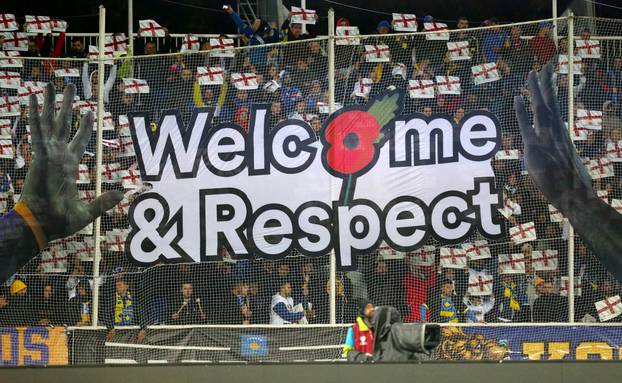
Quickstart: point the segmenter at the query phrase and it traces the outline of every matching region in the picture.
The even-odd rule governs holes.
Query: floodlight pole
[[[307,30],[306,23],[303,22],[302,25],[302,34],[308,33],[307,32]],[[306,0],[301,0],[301,5],[299,6],[303,9],[306,9]],[[291,20],[290,21],[291,23]]]
[[[553,29],[553,38],[556,46],[558,46],[558,24],[557,19],[558,15],[557,0],[552,0],[552,7]]]
[[[104,54],[105,46],[105,8],[100,4],[99,11],[99,26],[98,49],[98,83],[97,106],[97,114],[96,169],[95,199],[101,196],[101,187],[102,177],[101,173],[103,149],[102,145],[103,139],[104,96],[105,70]],[[94,227],[94,244],[93,275],[92,302],[92,327],[97,327],[98,323],[99,297],[100,273],[99,269],[101,257],[101,240],[100,236],[101,232],[101,218],[99,217],[95,220]]]
[[[334,11],[331,7],[328,11],[328,97],[329,113],[332,114],[335,110],[335,32]],[[334,248],[330,254],[330,324],[336,324],[336,256]],[[332,199],[332,181],[330,185],[331,189],[330,195]]]
[[[568,127],[571,140],[574,141],[574,70],[574,16],[571,10],[568,19],[568,36],[567,40],[568,46],[568,51],[567,53],[568,61]],[[573,324],[575,315],[575,292],[574,257],[575,253],[574,228],[570,225],[568,233],[568,308],[569,322]]]
[[[127,19],[128,25],[128,41],[129,51],[128,55],[135,55],[134,49],[134,45],[133,18],[133,0],[128,0],[128,21]]]

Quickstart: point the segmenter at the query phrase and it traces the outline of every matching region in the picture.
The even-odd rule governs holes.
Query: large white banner
[[[156,130],[152,132],[147,112],[129,115],[130,128],[142,178],[153,185],[152,190],[135,199],[130,209],[131,231],[124,248],[130,258],[142,265],[158,262],[203,261],[218,260],[224,245],[234,258],[263,257],[273,259],[283,258],[295,249],[308,256],[320,256],[335,250],[339,270],[356,270],[356,255],[370,253],[383,241],[396,250],[406,252],[422,247],[431,235],[443,244],[461,243],[476,229],[487,238],[502,238],[503,226],[494,214],[502,205],[502,194],[496,189],[490,161],[500,147],[501,134],[498,122],[492,114],[482,111],[468,113],[458,126],[444,114],[428,118],[422,114],[400,116],[404,94],[397,90],[378,95],[366,104],[344,107],[327,118],[322,127],[319,141],[309,124],[299,120],[287,120],[270,127],[270,104],[252,105],[248,132],[229,122],[212,127],[212,110],[196,110],[188,126],[184,128],[179,112],[169,111],[161,117]]]

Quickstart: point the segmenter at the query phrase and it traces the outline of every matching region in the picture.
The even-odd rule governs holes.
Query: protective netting
[[[289,118],[307,121],[317,134],[328,113],[328,37],[293,42],[238,48],[226,37],[201,41],[201,50],[174,54],[111,58],[105,66],[105,84],[98,84],[95,59],[56,59],[16,58],[6,49],[0,60],[0,160],[2,176],[0,206],[6,213],[19,197],[32,155],[29,143],[27,95],[34,92],[42,100],[44,82],[53,81],[58,92],[68,83],[77,84],[79,100],[75,101],[73,127],[87,110],[96,111],[98,86],[105,86],[104,142],[102,175],[102,190],[122,190],[127,197],[102,219],[99,312],[99,326],[130,326],[213,324],[271,324],[271,298],[288,282],[295,300],[305,302],[305,323],[330,324],[330,290],[329,255],[309,259],[295,253],[283,260],[234,260],[223,250],[223,261],[192,264],[164,264],[145,268],[134,265],[123,253],[128,229],[127,213],[132,200],[150,187],[140,180],[126,114],[147,110],[154,130],[163,111],[177,109],[186,127],[195,108],[214,107],[214,123],[232,123],[248,130],[251,103],[270,103],[270,126]],[[467,112],[484,109],[498,116],[503,133],[502,147],[492,163],[498,188],[503,190],[505,207],[498,212],[508,224],[505,239],[493,242],[475,234],[463,244],[451,246],[432,240],[416,252],[404,254],[382,245],[376,253],[359,256],[359,271],[336,274],[336,322],[352,323],[358,314],[360,301],[366,298],[377,305],[395,305],[407,322],[568,322],[568,224],[543,197],[527,175],[522,159],[523,146],[513,108],[514,95],[527,97],[526,74],[551,60],[558,63],[556,82],[563,116],[568,119],[568,63],[566,19],[556,20],[557,46],[549,22],[502,25],[486,29],[445,30],[441,23],[422,26],[431,32],[353,37],[353,29],[338,29],[334,61],[336,107],[362,103],[389,87],[406,91],[404,114],[446,113],[458,124]],[[622,209],[622,143],[619,96],[622,79],[622,31],[619,20],[575,19],[574,119],[573,138],[594,179],[594,189],[616,209]],[[0,324],[5,326],[50,325],[85,326],[93,323],[93,228],[89,226],[71,238],[56,241],[28,264],[0,291]],[[622,321],[616,302],[621,287],[575,237],[575,321]],[[96,167],[94,134],[82,163],[78,180],[82,200],[94,199]],[[107,332],[110,343],[116,334]],[[346,333],[338,327],[339,339]]]
[[[426,35],[361,37],[360,46],[337,46],[343,53],[337,55],[336,66],[339,79],[336,100],[345,104],[364,101],[383,89],[393,86],[408,90],[410,98],[406,100],[405,113],[447,113],[458,124],[465,113],[480,109],[489,110],[499,119],[503,135],[502,145],[493,162],[497,185],[504,193],[504,208],[498,211],[507,224],[505,239],[497,241],[488,241],[477,233],[462,244],[450,246],[432,240],[423,248],[412,254],[398,253],[387,247],[381,248],[375,257],[360,256],[362,268],[357,278],[364,282],[355,289],[378,304],[389,304],[398,307],[408,321],[457,322],[569,322],[568,293],[568,223],[540,193],[528,175],[523,162],[523,145],[513,107],[514,96],[528,97],[526,82],[528,71],[541,69],[548,61],[558,62],[556,80],[563,119],[568,119],[568,34],[566,20],[556,22],[558,40],[557,48],[553,35],[554,25],[549,22],[503,26],[481,30],[446,30],[443,24],[427,25],[431,32]],[[620,32],[618,21],[578,19],[575,23],[575,63],[574,91],[575,99],[575,129],[581,136],[573,136],[577,149],[587,166],[591,167],[595,190],[614,207],[620,203],[619,162],[619,107],[616,101],[620,74]],[[620,321],[619,310],[602,304],[604,299],[614,306],[621,287],[575,236],[575,321]]]
[[[618,21],[598,19],[578,18],[575,22],[575,53],[580,62],[580,73],[574,76],[575,95],[574,108],[574,138],[575,146],[593,180],[593,186],[600,198],[622,214],[622,168],[620,163],[622,146],[621,137],[621,113],[619,93],[622,69],[620,38],[622,32]],[[620,322],[622,318],[619,313],[620,285],[582,243],[580,238],[576,238],[574,265],[575,275],[575,320],[587,322]],[[563,83],[564,77],[560,76],[559,82]]]

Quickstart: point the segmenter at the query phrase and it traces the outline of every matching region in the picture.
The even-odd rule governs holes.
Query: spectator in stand
[[[319,116],[313,114],[309,123],[311,127],[315,134],[316,138],[319,138],[320,133],[321,129],[322,121]]]
[[[303,33],[302,23],[291,23],[292,12],[289,12],[288,16],[282,25],[280,33],[281,37],[281,41],[286,42],[302,41],[311,38],[315,38],[317,34],[316,25],[306,24],[307,33]],[[289,44],[283,47],[281,68],[286,68],[289,66],[293,66],[298,58],[302,58],[307,59],[309,49],[307,44],[297,44]]]
[[[498,117],[501,123],[502,129],[507,130],[512,130],[516,132],[516,120],[512,105],[515,96],[519,95],[525,80],[523,73],[522,75],[516,70],[505,60],[499,59],[497,63],[501,80],[489,84],[489,93],[486,95],[488,99],[487,103],[490,111]]]
[[[49,80],[48,76],[42,71],[42,65],[40,65],[40,63],[35,61],[32,65],[29,65],[29,70],[24,79],[25,81],[40,82],[48,82]]]
[[[147,110],[151,113],[154,120],[157,120],[157,112],[162,109],[167,108],[165,104],[168,94],[167,90],[170,87],[166,80],[166,74],[171,59],[167,56],[163,56],[157,58],[153,57],[134,61],[134,77],[145,80],[149,86],[150,90],[149,94],[137,94],[136,101],[141,105],[143,110]],[[146,56],[152,56],[161,53],[168,53],[170,50],[170,41],[168,38],[168,31],[166,31],[167,38],[161,40],[160,49],[159,53],[155,42],[151,40],[147,40],[144,44],[143,53]],[[135,45],[142,44],[143,39],[139,39],[140,44]]]
[[[465,114],[465,110],[462,108],[460,107],[456,109],[453,115],[453,120],[456,125],[459,125],[462,120],[463,119]]]
[[[96,100],[98,96],[99,79],[97,69],[89,73],[89,62],[84,62],[82,70],[82,80],[83,100],[89,101]],[[112,65],[106,81],[104,85],[104,103],[108,105],[109,99],[109,95],[115,83],[117,69],[116,65]]]
[[[469,23],[470,25],[468,18],[464,16],[460,16],[462,17],[459,17],[456,23],[456,28],[458,29],[462,29],[464,30],[469,29]],[[467,31],[462,31],[457,34],[453,34],[450,36],[456,36],[456,41],[467,40],[467,34],[466,36]]]
[[[620,94],[622,91],[622,57],[615,57],[610,68],[607,72],[608,80],[610,87],[610,99],[619,110],[620,108]]]
[[[526,319],[530,316],[525,315],[521,302],[526,301],[524,286],[516,282],[512,274],[501,274],[498,281],[495,285],[494,295],[496,298],[495,306],[494,310],[495,320],[503,322],[520,322],[523,318]]]
[[[101,300],[103,308],[102,322],[109,328],[106,339],[111,342],[118,326],[136,326],[141,324],[138,319],[141,312],[134,294],[130,292],[129,284],[125,278],[121,275],[117,275],[113,278],[108,278],[109,283],[105,284],[103,289],[104,293]],[[145,333],[141,330],[138,337],[140,343],[144,337]],[[110,291],[112,283],[114,286],[114,291]]]
[[[427,305],[429,298],[432,298],[429,290],[433,288],[436,284],[436,274],[433,266],[426,266],[416,265],[407,257],[410,268],[410,272],[407,274],[402,283],[405,291],[405,303],[409,309],[409,313],[404,316],[404,322],[421,322],[430,320]]]
[[[458,106],[462,104],[462,100],[461,96],[455,95],[438,95],[436,98],[436,103],[435,108],[437,113],[443,113],[451,115],[455,112]]]
[[[322,91],[322,86],[320,80],[313,80],[310,85],[310,88],[306,96],[306,110],[310,113],[318,114],[318,108],[317,103],[322,101],[324,99],[324,95]]]
[[[307,118],[306,101],[302,98],[295,102],[295,105],[294,110],[291,115],[287,118],[291,119],[303,121],[306,121]]]
[[[336,305],[337,320],[347,323],[354,321],[355,306],[352,297],[352,283],[350,279],[342,273],[335,279],[336,298],[335,307]],[[329,303],[330,301],[330,280],[328,277],[325,284],[325,293],[318,305],[318,323],[329,323],[330,317]]]
[[[309,53],[307,59],[309,70],[312,75],[314,80],[320,80],[327,81],[325,74],[327,71],[328,60],[327,59],[327,53],[323,50],[321,45],[319,41],[309,41]]]
[[[284,114],[288,115],[293,112],[296,101],[304,97],[302,92],[299,87],[295,86],[292,81],[292,74],[287,69],[282,76],[283,80],[281,91],[281,97],[283,110]]]
[[[56,295],[53,285],[49,283],[43,285],[41,296],[37,301],[36,308],[36,316],[35,321],[38,326],[54,326],[63,324],[63,306]]]
[[[550,21],[544,21],[539,23],[539,30],[537,35],[529,41],[528,49],[530,54],[535,60],[541,64],[548,63],[555,54],[557,50],[557,47],[552,37],[552,30],[554,26]]]
[[[610,274],[606,274],[601,276],[597,281],[588,285],[583,283],[582,293],[581,297],[577,299],[577,309],[575,319],[585,322],[599,322],[599,316],[595,306],[595,303],[610,297],[621,294],[620,288],[616,286],[616,283]],[[622,322],[622,315],[607,321],[610,322]]]
[[[71,58],[86,58],[87,56],[87,52],[85,51],[85,47],[83,42],[81,38],[75,36],[72,40],[71,47],[69,51],[67,52],[66,57]]]
[[[75,326],[86,326],[91,325],[92,307],[91,297],[92,299],[90,284],[87,279],[76,279],[77,283],[73,297],[70,298],[68,303],[69,311],[68,324]]]
[[[391,57],[391,61],[394,63],[402,63],[409,67],[412,63],[413,59],[413,49],[415,48],[413,36],[394,36],[390,37],[380,37],[376,39],[378,44],[385,44],[389,46]],[[387,20],[381,20],[377,26],[377,32],[380,34],[390,34],[394,26],[394,22],[389,23]]]
[[[321,281],[313,261],[309,259],[310,260],[305,260],[300,269],[299,275],[296,278],[295,290],[297,293],[298,301],[303,301],[309,303],[309,306],[315,305],[316,307],[321,298],[322,290]],[[313,319],[312,317],[307,319]]]
[[[521,252],[524,256],[526,273],[525,272],[526,292],[525,290],[527,304],[532,307],[539,294],[539,292],[543,285],[544,281],[536,272],[532,264],[532,260],[533,248],[531,244],[523,244],[521,247]],[[549,246],[547,240],[547,244],[542,244],[545,246]]]
[[[234,115],[234,123],[242,128],[244,132],[248,133],[249,123],[249,108],[242,106],[238,108],[237,108]]]
[[[422,111],[423,115],[424,115],[429,118],[432,116],[433,112],[432,107],[428,106],[424,106]]]
[[[139,317],[140,311],[135,295],[130,291],[129,284],[121,275],[115,279],[115,288],[114,295],[109,297],[108,301],[103,303],[107,306],[106,316],[104,322],[109,326],[133,326],[140,325]]]
[[[219,322],[226,324],[237,324],[248,325],[252,324],[253,312],[250,297],[250,289],[249,285],[245,280],[235,280],[231,289],[230,302],[224,307],[231,308],[232,313]],[[228,310],[221,310],[224,312]]]
[[[553,282],[549,280],[542,283],[540,290],[540,296],[534,301],[532,313],[533,313],[533,322],[564,322],[568,321],[568,303],[567,298],[562,296],[555,292]]]
[[[230,5],[227,5],[226,11],[230,16],[242,38],[247,45],[252,46],[274,43],[278,42],[279,38],[279,33],[274,29],[264,20],[257,18],[249,25],[243,22],[241,18],[233,9]],[[250,61],[256,66],[261,69],[265,68],[267,64],[267,49],[260,49],[256,48],[249,51]]]
[[[501,56],[508,34],[499,27],[499,20],[494,17],[483,22],[483,26],[492,28],[484,30],[482,38],[482,54],[485,62],[496,62]]]
[[[367,270],[371,267],[365,267],[365,277],[369,298],[379,306],[391,306],[396,308],[405,317],[409,312],[408,306],[404,304],[404,287],[400,282],[404,274],[401,260],[387,260],[380,256],[376,256],[370,265],[373,270]]]
[[[277,124],[285,119],[285,116],[283,112],[282,103],[279,99],[273,99],[271,103],[270,116],[270,128],[273,129]]]
[[[456,323],[460,322],[460,316],[461,314],[454,303],[455,292],[454,283],[451,279],[444,279],[440,284],[440,293],[438,299],[432,300],[432,304],[430,305],[431,317],[431,321],[437,323]]]
[[[503,56],[507,63],[512,67],[513,71],[518,73],[522,76],[526,75],[529,69],[530,64],[528,44],[521,38],[522,34],[522,30],[520,26],[513,26],[510,30],[510,34],[507,39],[505,44]]]
[[[33,307],[28,291],[28,287],[26,283],[20,279],[15,279],[10,286],[10,296],[9,301],[10,313],[10,317],[14,325],[23,326],[27,326],[33,324],[34,314],[32,311]]]
[[[0,326],[7,326],[12,325],[11,320],[11,308],[9,302],[8,295],[4,286],[0,287]]]
[[[285,42],[298,41],[312,38],[316,37],[317,33],[317,25],[307,24],[306,26],[307,32],[303,34],[302,24],[298,23],[291,23],[292,13],[290,10],[287,17],[283,23],[281,27],[281,41]],[[317,13],[315,17],[317,23],[318,18]]]
[[[295,60],[295,66],[291,67],[292,75],[292,84],[302,90],[306,91],[310,82],[313,78],[314,74],[310,71],[307,59],[307,57],[297,57]]]
[[[493,295],[487,296],[475,296],[467,294],[463,299],[463,302],[466,307],[465,315],[465,319],[467,323],[486,323],[486,316],[493,308],[495,303],[495,299]]]
[[[31,58],[36,57],[38,58],[43,56],[40,51],[39,48],[36,43],[33,39],[29,39],[27,51],[22,54],[23,57],[29,57]],[[32,62],[28,63],[26,65],[30,65]]]
[[[451,280],[453,283],[454,291],[454,295],[459,298],[465,296],[468,286],[468,277],[469,279],[468,269],[461,269],[463,270],[448,268],[441,268],[438,274],[439,274],[437,280],[443,281],[447,279]],[[438,297],[439,293],[442,289],[442,286],[440,284],[434,287],[433,298]],[[456,306],[460,312],[463,312],[464,310],[463,304],[461,300],[456,300]],[[434,304],[435,302],[430,301],[429,304]]]
[[[255,259],[253,267],[253,276],[257,283],[257,291],[255,295],[255,306],[257,309],[253,310],[254,316],[256,319],[256,323],[260,323],[265,324],[270,323],[270,314],[271,310],[266,309],[270,307],[273,296],[279,289],[278,282],[275,277],[275,261],[264,259]]]
[[[459,31],[456,33],[450,33],[450,41],[454,42],[465,41],[469,41],[469,49],[472,57],[477,57],[479,46],[479,42],[475,33],[474,33],[469,30],[470,26],[470,23],[467,17],[461,16],[457,21],[456,27]],[[469,63],[466,62],[462,65],[469,67]]]
[[[272,301],[270,307],[270,324],[285,324],[298,323],[303,324],[307,323],[306,312],[306,302],[302,302],[296,305],[294,304],[294,300],[292,297],[292,287],[290,282],[286,280],[282,280],[279,288],[279,292],[272,297]]]
[[[169,316],[170,324],[182,325],[191,324],[199,324],[204,323],[207,318],[202,305],[200,298],[196,297],[193,291],[193,283],[185,281],[181,285],[181,290],[179,294],[170,306],[171,312]]]

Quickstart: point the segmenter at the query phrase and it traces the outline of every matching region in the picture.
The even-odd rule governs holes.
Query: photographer
[[[371,325],[374,340],[373,355],[367,353],[357,352],[348,352],[348,361],[361,363],[368,362],[385,362],[408,361],[420,360],[418,354],[429,354],[437,347],[440,342],[441,331],[439,325],[423,324],[403,324],[400,313],[394,307],[388,306],[382,306],[374,309]]]
[[[372,356],[374,351],[374,338],[371,323],[375,310],[374,306],[371,302],[364,300],[361,302],[359,314],[356,319],[356,323],[351,326],[348,330],[342,355],[349,358],[352,353],[352,358],[356,358],[356,354],[361,353],[367,356]]]

